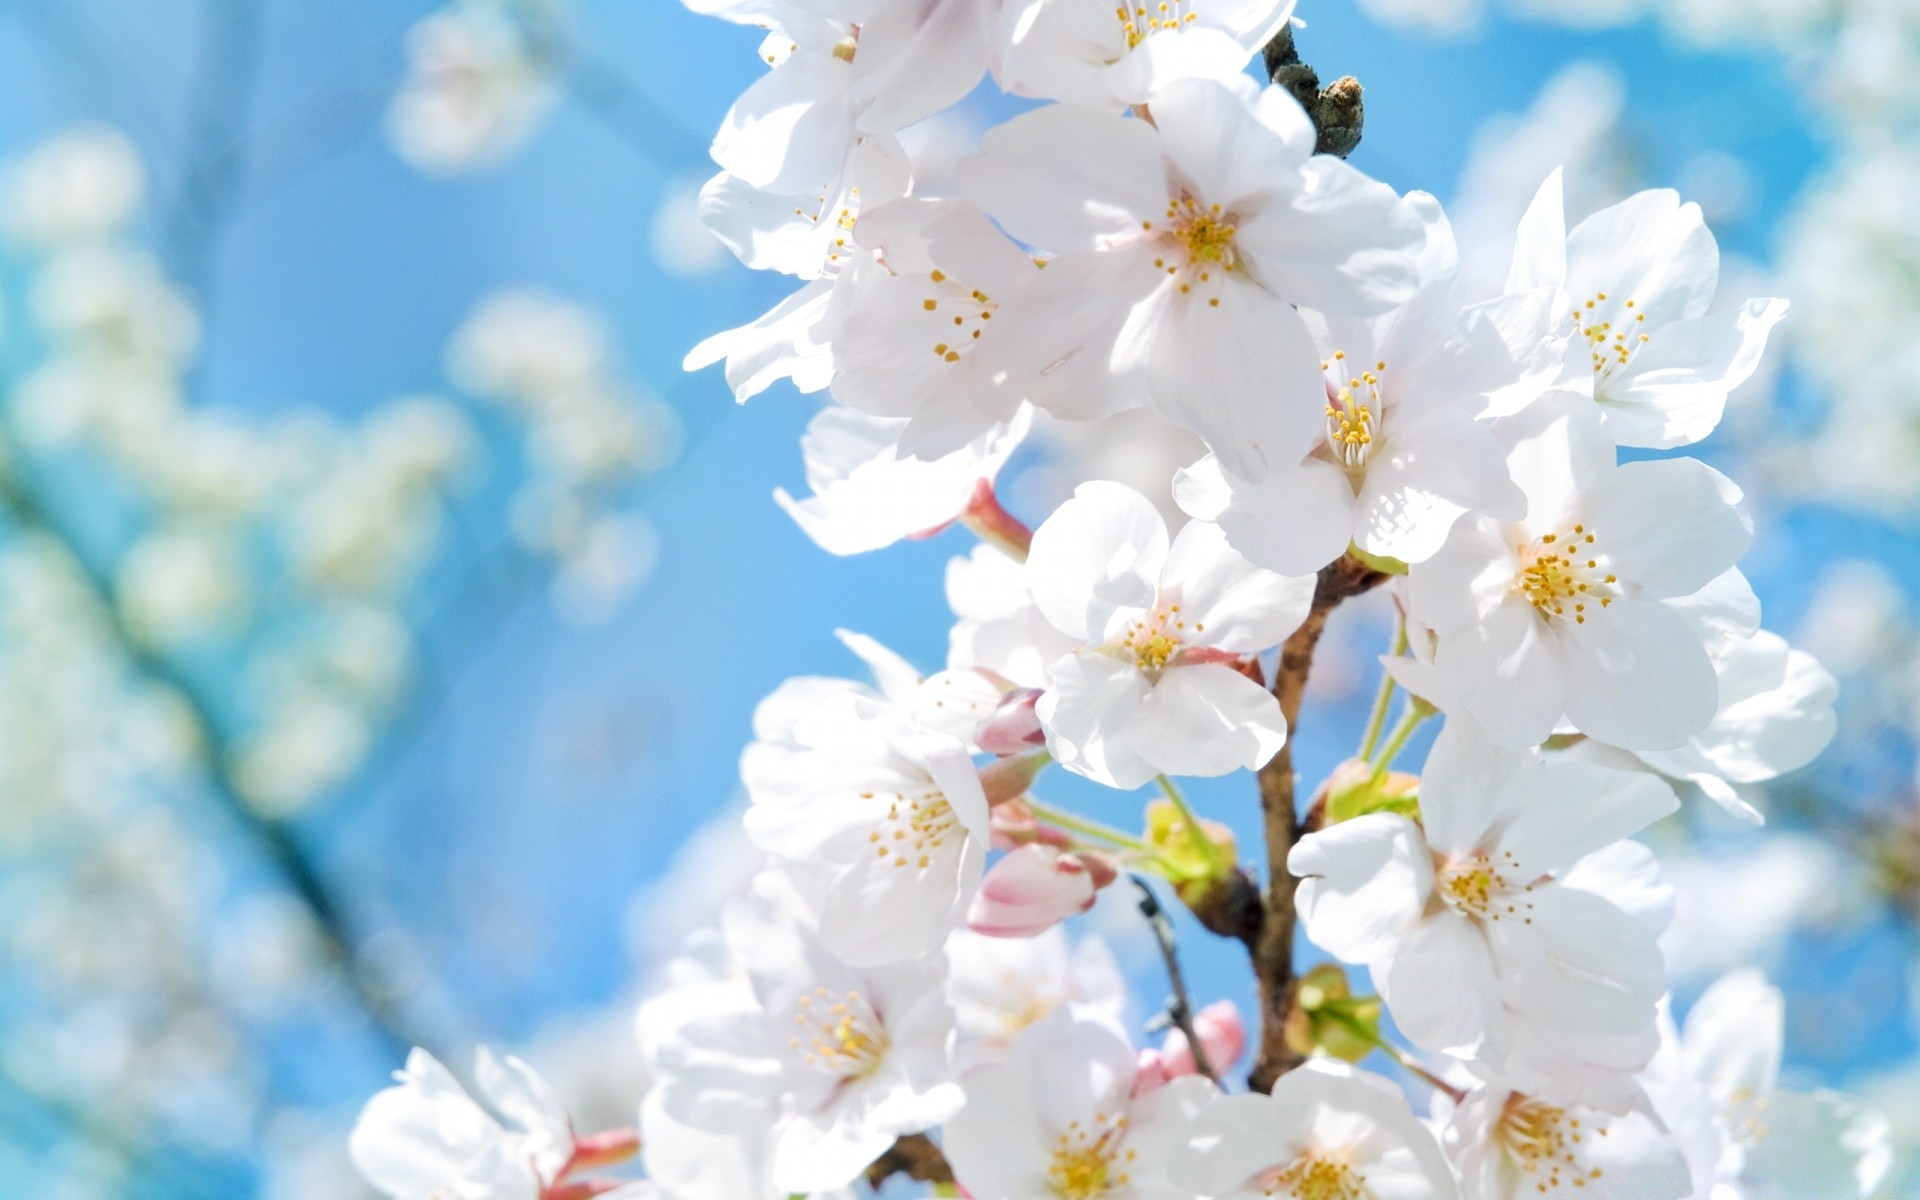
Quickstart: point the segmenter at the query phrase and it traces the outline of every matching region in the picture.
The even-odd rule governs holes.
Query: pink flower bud
[[[997,709],[985,719],[976,731],[975,740],[984,752],[1002,756],[1021,754],[1045,745],[1045,735],[1036,712],[1037,700],[1044,694],[1040,689],[1020,688],[1006,693]]]
[[[1065,918],[1087,910],[1094,902],[1096,886],[1092,870],[1078,857],[1041,844],[1029,844],[1010,851],[987,872],[969,908],[966,925],[976,932],[993,937],[1029,937],[1039,934]]]
[[[1193,1018],[1193,1026],[1200,1039],[1209,1066],[1217,1075],[1238,1060],[1245,1047],[1246,1033],[1243,1021],[1232,1001],[1222,1000],[1201,1009]],[[1174,1028],[1165,1038],[1159,1054],[1169,1078],[1197,1074],[1198,1067],[1184,1033]]]
[[[1045,754],[1028,753],[1013,757],[1000,757],[979,771],[980,781],[989,805],[995,807],[1023,798],[1036,776],[1051,761]]]
[[[1158,1051],[1144,1048],[1138,1052],[1136,1072],[1130,1095],[1135,1099],[1155,1091],[1169,1081],[1170,1075]]]

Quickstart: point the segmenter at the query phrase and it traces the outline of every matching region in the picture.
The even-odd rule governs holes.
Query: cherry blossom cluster
[[[702,216],[745,263],[798,281],[770,312],[693,350],[689,368],[719,363],[742,401],[781,381],[830,396],[802,443],[811,495],[775,498],[826,551],[850,555],[964,524],[982,543],[948,565],[949,656],[931,675],[866,637],[843,634],[866,679],[793,678],[761,703],[740,769],[761,868],[639,1011],[650,1088],[638,1122],[645,1183],[593,1174],[614,1137],[578,1136],[522,1067],[480,1060],[484,1108],[423,1057],[367,1108],[353,1145],[364,1174],[387,1193],[551,1200],[609,1192],[675,1200],[834,1196],[895,1173],[974,1200],[1062,1200],[1866,1196],[1887,1168],[1883,1125],[1843,1096],[1780,1090],[1782,998],[1757,974],[1728,975],[1676,1027],[1659,943],[1675,900],[1641,834],[1695,796],[1758,823],[1751,787],[1806,764],[1832,737],[1832,677],[1768,632],[1738,565],[1754,531],[1737,486],[1699,459],[1661,454],[1705,439],[1757,363],[1786,302],[1719,298],[1719,251],[1697,205],[1646,190],[1569,227],[1558,171],[1544,180],[1512,235],[1503,286],[1479,289],[1433,196],[1399,193],[1331,154],[1295,94],[1248,77],[1247,64],[1294,19],[1289,0],[687,0],[693,9],[764,29],[765,74],[736,101],[716,138]],[[1175,779],[1258,772],[1269,810],[1265,925],[1247,937],[1264,995],[1256,1031],[1228,1004],[1193,1008],[1175,968],[1174,1033],[1138,1047],[1098,941],[1071,948],[1059,926],[1111,889],[1177,897],[1217,930],[1224,896],[1262,904],[1225,826],[1195,811]],[[1168,481],[1186,520],[1175,528],[1133,488],[1091,481],[1030,528],[1001,504],[994,485],[1036,417],[1086,422],[1144,407],[1193,432],[1209,451]],[[1354,757],[1297,807],[1287,741],[1319,625],[1337,602],[1378,588],[1398,621],[1375,714]],[[983,135],[951,198],[921,197],[899,132],[960,102],[986,79],[1034,105]],[[1054,767],[1122,792],[1154,787],[1137,832],[1104,824],[1035,794]],[[1296,910],[1306,938],[1338,961],[1301,976],[1262,949]],[[1427,722],[1440,728],[1417,772],[1403,758]],[[1250,1091],[1229,1073],[1256,1041]]]

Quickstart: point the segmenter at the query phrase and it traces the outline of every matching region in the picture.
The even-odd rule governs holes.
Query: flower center
[[[1269,1176],[1263,1194],[1269,1197],[1285,1196],[1298,1200],[1364,1200],[1371,1195],[1365,1187],[1365,1176],[1356,1172],[1344,1161],[1310,1152]]]
[[[844,203],[835,208],[824,194],[816,198],[814,208],[810,214],[804,207],[796,207],[793,213],[816,229],[832,231],[832,240],[822,272],[824,277],[835,277],[849,256],[849,243],[857,222],[860,206],[860,190],[856,185],[848,189]]]
[[[1512,1163],[1524,1174],[1533,1178],[1536,1191],[1550,1194],[1564,1184],[1584,1189],[1589,1181],[1602,1178],[1602,1167],[1584,1168],[1579,1161],[1579,1150],[1588,1136],[1605,1137],[1606,1128],[1584,1129],[1579,1118],[1571,1116],[1564,1110],[1515,1093],[1508,1100],[1494,1130],[1494,1138]]]
[[[1641,329],[1646,319],[1634,299],[1628,298],[1621,302],[1611,301],[1607,292],[1599,292],[1572,311],[1576,327],[1589,346],[1593,369],[1597,379],[1605,379],[1617,369],[1628,364],[1634,355],[1649,339]]]
[[[998,306],[983,290],[966,288],[939,269],[934,269],[928,277],[934,292],[922,301],[922,309],[941,325],[950,323],[954,330],[933,345],[933,353],[945,363],[960,362],[964,352],[981,339],[987,322],[991,320]]]
[[[1325,410],[1327,444],[1334,461],[1352,474],[1362,471],[1370,459],[1378,432],[1378,425],[1385,406],[1380,384],[1387,364],[1380,360],[1372,370],[1354,373],[1346,363],[1345,351],[1335,351],[1332,360],[1322,362],[1322,370],[1329,373],[1329,400]]]
[[[1151,7],[1144,5],[1119,5],[1114,10],[1126,35],[1128,50],[1134,49],[1149,36],[1189,24],[1197,19],[1198,0],[1158,0]]]
[[[1531,904],[1524,897],[1533,888],[1531,882],[1515,890],[1507,873],[1515,866],[1510,852],[1501,851],[1501,863],[1497,866],[1485,852],[1445,865],[1436,876],[1436,888],[1442,901],[1461,915],[1477,920],[1498,921],[1505,917],[1516,916],[1530,923]]]
[[[1575,524],[1568,532],[1546,534],[1523,554],[1521,567],[1514,584],[1542,616],[1555,617],[1571,616],[1576,623],[1585,624],[1588,603],[1596,601],[1604,609],[1618,596],[1617,576],[1604,570],[1594,534],[1582,524]]]
[[[1195,285],[1213,282],[1216,272],[1223,273],[1237,269],[1239,261],[1235,241],[1237,229],[1233,216],[1224,212],[1219,204],[1205,205],[1184,191],[1177,199],[1170,199],[1165,215],[1169,228],[1155,234],[1153,221],[1144,221],[1141,228],[1180,259],[1171,263],[1165,256],[1154,259],[1154,266],[1179,279],[1178,290],[1182,295],[1191,293]],[[1217,284],[1208,299],[1209,306],[1219,307],[1220,298]]]
[[[1146,616],[1132,622],[1119,639],[1118,648],[1121,657],[1131,655],[1140,670],[1157,677],[1185,646],[1187,623],[1180,617],[1180,605],[1174,604],[1164,608],[1157,608]],[[1194,632],[1204,632],[1204,623],[1196,623],[1193,627]]]
[[[913,795],[893,793],[887,812],[869,838],[879,859],[891,858],[893,867],[926,869],[932,865],[932,856],[951,840],[964,837],[965,833],[943,793],[932,789]],[[862,792],[861,800],[875,800],[876,792]]]
[[[858,991],[850,991],[837,1001],[823,986],[799,999],[794,1020],[798,1032],[789,1040],[789,1048],[799,1053],[806,1064],[845,1081],[868,1078],[878,1070],[890,1045],[880,1022]]]
[[[1126,1171],[1137,1154],[1133,1149],[1120,1150],[1128,1122],[1124,1115],[1109,1119],[1104,1113],[1095,1117],[1095,1132],[1076,1120],[1055,1138],[1047,1177],[1050,1191],[1057,1200],[1093,1200],[1130,1185],[1130,1176]]]

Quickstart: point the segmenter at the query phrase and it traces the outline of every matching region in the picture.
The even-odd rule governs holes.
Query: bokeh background
[[[785,282],[740,269],[694,220],[708,133],[759,68],[753,32],[696,17],[667,0],[5,0],[0,3],[0,308],[0,1196],[359,1200],[343,1147],[355,1111],[416,1042],[463,1068],[476,1041],[518,1050],[553,1080],[588,1127],[627,1122],[645,1083],[629,1037],[632,1000],[751,865],[731,830],[752,705],[789,674],[857,674],[834,628],[868,632],[930,669],[945,656],[944,561],[969,547],[961,532],[848,561],[822,554],[770,502],[771,488],[801,483],[797,438],[815,404],[783,387],[739,408],[716,373],[682,374],[688,347],[771,306]],[[1655,833],[1683,901],[1668,943],[1680,1005],[1729,966],[1765,965],[1790,994],[1790,1075],[1863,1093],[1885,1108],[1903,1146],[1920,1145],[1915,1003],[1920,849],[1913,766],[1920,709],[1920,555],[1920,3],[1910,0],[1301,1],[1307,61],[1368,87],[1363,170],[1446,200],[1473,271],[1497,280],[1516,216],[1550,167],[1567,166],[1572,207],[1588,212],[1640,186],[1675,186],[1704,205],[1729,259],[1723,289],[1795,300],[1767,372],[1741,392],[1705,453],[1747,488],[1762,531],[1747,565],[1776,628],[1843,678],[1842,733],[1822,763],[1769,789],[1764,832],[1697,805]],[[1195,453],[1176,433],[1137,420],[1042,434],[1019,458],[1004,490],[1012,509],[1035,519],[1085,477],[1157,482]],[[1356,741],[1386,638],[1384,617],[1361,607],[1338,618],[1298,735],[1302,771],[1316,779]],[[982,97],[908,134],[929,190],[1011,102]],[[1190,928],[1183,944],[1201,997],[1246,999],[1244,962]],[[1126,905],[1092,914],[1152,1001],[1165,986]],[[1193,788],[1198,803],[1258,845],[1250,779]],[[1072,797],[1125,822],[1138,801],[1086,791]],[[1920,1196],[1906,1156],[1886,1195]]]

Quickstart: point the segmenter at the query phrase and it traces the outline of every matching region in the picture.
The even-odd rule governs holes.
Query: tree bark
[[[1249,943],[1260,1003],[1260,1041],[1248,1081],[1254,1090],[1269,1092],[1277,1079],[1303,1061],[1286,1043],[1284,1025],[1294,1001],[1295,880],[1287,868],[1287,858],[1300,833],[1292,746],[1314,655],[1329,615],[1339,604],[1384,582],[1389,577],[1348,555],[1321,569],[1309,616],[1282,646],[1273,689],[1289,729],[1288,744],[1257,774],[1264,824],[1268,875],[1258,933]]]

